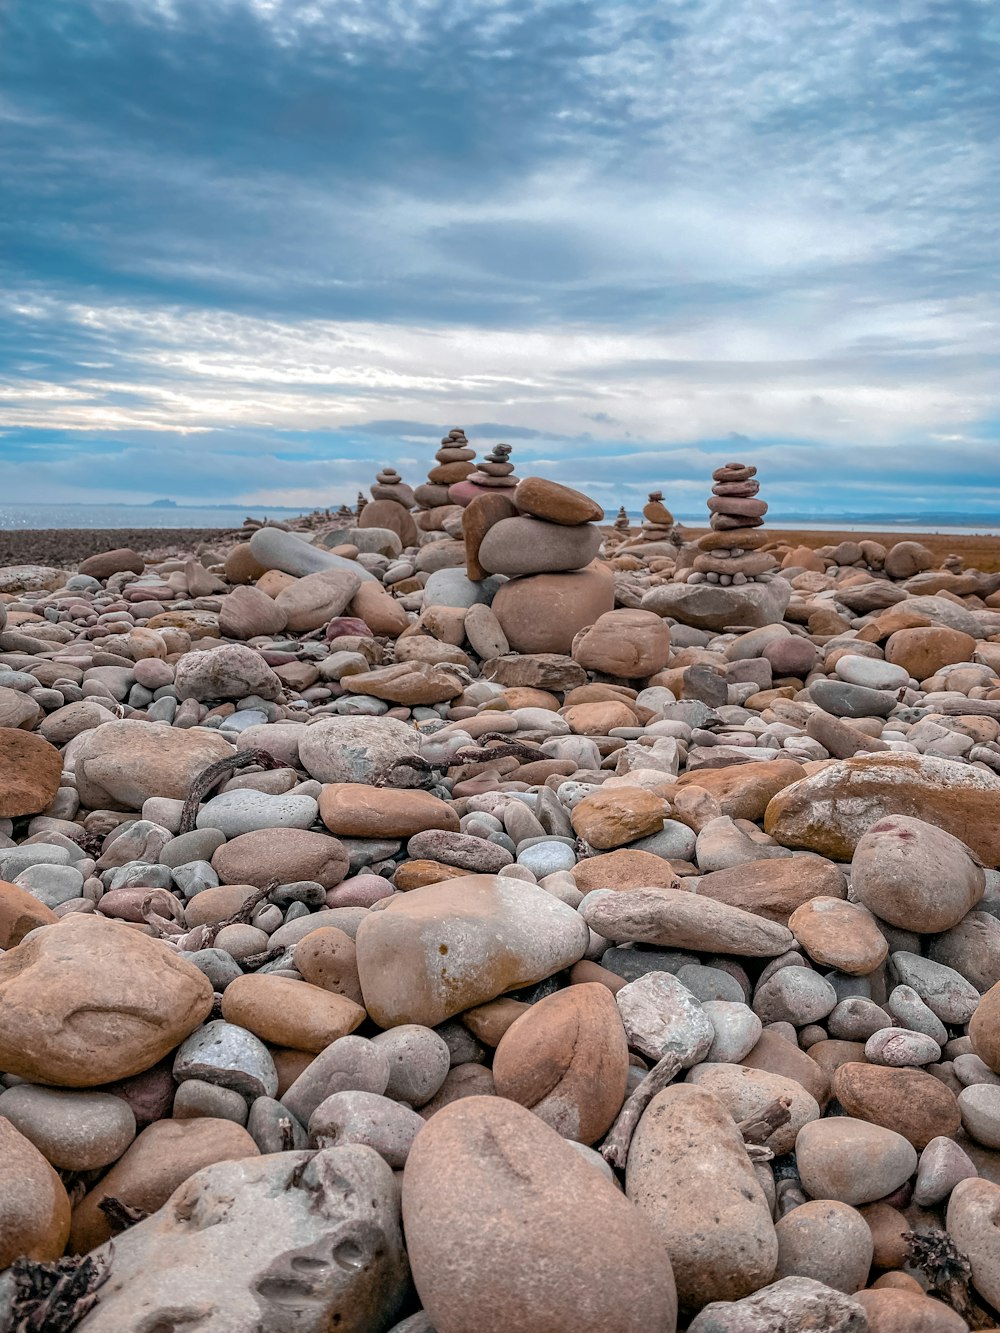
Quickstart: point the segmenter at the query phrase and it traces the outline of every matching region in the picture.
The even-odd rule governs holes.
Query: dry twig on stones
[[[652,1098],[672,1081],[681,1070],[681,1062],[678,1056],[669,1051],[645,1076],[626,1101],[600,1149],[601,1154],[610,1165],[619,1169],[624,1169],[633,1135],[642,1115]]]
[[[274,770],[285,766],[267,751],[256,748],[233,753],[207,767],[194,778],[183,806],[177,836],[190,832],[194,829],[200,803],[222,781],[241,769],[252,767]]]
[[[109,1278],[112,1253],[110,1249],[104,1254],[64,1257],[54,1263],[43,1263],[24,1258],[15,1261],[11,1269],[16,1285],[11,1333],[71,1333],[93,1308],[99,1299],[98,1290]]]

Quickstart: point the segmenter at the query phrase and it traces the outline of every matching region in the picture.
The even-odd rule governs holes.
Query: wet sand
[[[90,529],[32,529],[0,531],[0,565],[36,563],[60,568],[75,566],[91,555],[126,547],[155,558],[164,559],[176,554],[185,554],[202,544],[228,543],[243,529],[238,525],[231,529],[208,528]]]

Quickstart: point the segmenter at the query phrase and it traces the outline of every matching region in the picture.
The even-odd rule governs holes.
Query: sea
[[[121,504],[94,505],[82,504],[0,503],[0,530],[73,529],[108,529],[239,528],[247,516],[257,519],[276,518],[284,521],[303,512],[296,508],[248,506],[159,506],[155,505],[133,506]]]
[[[0,530],[24,530],[78,528],[104,529],[239,528],[247,516],[261,521],[267,517],[286,520],[303,512],[298,509],[278,506],[204,505],[165,505],[0,503]],[[875,518],[846,515],[814,521],[779,515],[768,515],[768,524],[771,528],[821,532],[849,530],[859,532],[930,533],[965,535],[1000,534],[1000,517],[992,516],[979,520],[963,515],[945,521],[938,515],[922,518],[918,515],[900,519]],[[680,516],[681,524],[694,527],[706,527],[706,515]],[[637,511],[629,515],[635,525],[642,523],[642,515]]]

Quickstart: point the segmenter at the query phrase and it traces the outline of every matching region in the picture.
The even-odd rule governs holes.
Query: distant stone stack
[[[413,491],[402,479],[394,468],[387,466],[377,473],[375,483],[369,488],[373,498],[358,521],[361,528],[382,528],[396,532],[404,548],[416,545],[420,536],[409,510],[416,503]]]
[[[613,530],[626,538],[631,532],[631,524],[625,507],[621,506],[616,515],[613,525]]]
[[[356,518],[360,521],[364,511],[369,502],[363,492],[359,491],[356,500],[355,512]]]
[[[514,475],[514,465],[510,462],[511,446],[504,443],[497,443],[467,478],[449,488],[449,495],[452,501],[465,507],[479,496],[511,493],[516,487],[520,479]]]
[[[752,582],[770,582],[769,576],[778,568],[774,556],[762,550],[769,538],[762,528],[768,504],[758,498],[759,484],[755,479],[756,467],[739,463],[730,463],[713,471],[713,492],[708,501],[712,531],[697,540],[697,552],[685,582],[740,586]]]
[[[419,508],[414,516],[417,528],[424,532],[442,532],[446,522],[460,511],[450,494],[450,488],[468,477],[474,470],[475,451],[470,447],[463,429],[454,428],[444,437],[435,456],[437,465],[429,470],[427,482],[415,487],[414,496]]]
[[[341,504],[338,509],[335,516],[336,520],[340,523],[348,522],[353,523],[356,516],[353,510],[345,504]]]
[[[508,578],[494,598],[493,609],[512,649],[519,652],[569,653],[575,634],[614,606],[614,579],[608,567],[594,562],[601,543],[601,531],[596,525],[604,516],[600,505],[580,492],[540,478],[527,478],[513,487],[490,487],[470,501],[463,519],[468,576],[478,582],[494,573]]]

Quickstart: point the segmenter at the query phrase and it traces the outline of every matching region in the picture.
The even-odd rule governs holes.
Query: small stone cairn
[[[613,523],[613,528],[614,532],[619,534],[623,537],[627,538],[631,532],[631,524],[625,507],[624,505],[619,508]]]
[[[361,528],[382,528],[397,533],[403,547],[414,546],[418,541],[418,530],[409,511],[416,502],[413,491],[402,479],[395,469],[387,466],[378,472],[370,490],[373,498],[358,521]]]
[[[454,427],[441,441],[441,446],[435,455],[436,465],[429,470],[427,482],[416,487],[413,495],[419,508],[414,516],[417,528],[424,532],[442,532],[446,522],[459,512],[455,500],[451,497],[450,488],[463,481],[474,471],[475,450],[470,447],[464,431]]]
[[[755,479],[756,467],[738,463],[730,463],[713,471],[713,491],[708,503],[712,531],[697,540],[698,553],[683,579],[688,583],[707,583],[738,586],[753,582],[768,582],[778,563],[772,555],[760,549],[769,539],[762,529],[768,504],[757,497],[760,485]]]
[[[487,495],[505,494],[509,497],[518,484],[520,479],[514,475],[514,465],[510,462],[511,446],[504,443],[497,443],[467,478],[448,489],[452,501],[465,507],[478,496]]]

